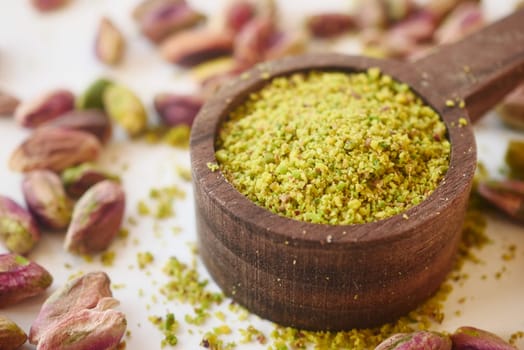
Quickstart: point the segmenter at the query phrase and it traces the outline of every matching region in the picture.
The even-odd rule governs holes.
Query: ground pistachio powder
[[[307,222],[337,225],[367,223],[398,214],[421,202],[436,188],[448,169],[450,144],[446,137],[446,127],[437,113],[414,94],[406,84],[399,83],[375,67],[364,72],[356,73],[311,71],[273,78],[260,90],[250,94],[244,102],[233,110],[221,127],[216,144],[216,159],[225,178],[241,193],[257,204],[283,216]]]

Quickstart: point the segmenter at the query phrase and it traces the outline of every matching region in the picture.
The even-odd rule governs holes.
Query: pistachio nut
[[[112,293],[110,287],[110,280],[107,274],[101,271],[90,272],[69,281],[63,286],[55,291],[44,303],[38,315],[30,328],[29,339],[30,343],[37,344],[42,336],[57,322],[64,318],[69,314],[88,309],[93,309],[99,304],[100,300],[108,297],[112,297]]]
[[[510,176],[513,178],[524,180],[524,141],[516,140],[510,140],[507,146],[505,154],[505,162],[508,167],[510,172]]]
[[[165,93],[155,95],[154,102],[154,106],[158,114],[165,125],[172,126],[177,126],[183,124],[191,126],[195,118],[202,106],[204,101],[200,96],[184,95]]]
[[[25,254],[29,252],[40,239],[40,231],[35,221],[29,212],[8,197],[0,195],[0,238],[3,242],[9,251],[20,254]]]
[[[355,24],[355,20],[351,15],[342,13],[321,13],[319,14],[313,15],[307,18],[306,23],[308,29],[312,36],[318,38],[323,38],[323,39],[336,37],[348,32],[350,30],[354,28]]]
[[[12,305],[26,299],[43,293],[51,284],[53,279],[50,273],[44,268],[38,264],[28,260],[24,257],[17,254],[10,253],[6,254],[0,254],[0,308]]]
[[[111,80],[104,78],[99,78],[90,84],[84,92],[84,93],[78,96],[76,103],[76,107],[79,109],[97,109],[104,110],[103,96],[105,89],[113,83]]]
[[[498,113],[500,117],[507,125],[512,127],[516,129],[524,130],[524,83],[522,83],[505,98],[498,108]]]
[[[27,335],[25,333],[16,323],[5,317],[0,316],[0,349],[5,350],[14,350],[18,349],[25,343],[27,339]]]
[[[67,251],[79,254],[89,254],[104,251],[112,242],[118,234],[123,218],[125,207],[125,195],[121,185],[115,181],[105,180],[94,185],[79,199],[74,208],[72,220],[66,235],[64,246]]]
[[[16,97],[4,91],[0,90],[0,116],[9,116],[13,115],[16,109],[20,103],[20,100]]]
[[[493,333],[473,327],[468,326],[464,326],[459,328],[450,336],[453,343],[453,349],[456,350],[516,350],[517,348],[511,345]]]
[[[90,188],[97,183],[106,180],[121,181],[117,176],[104,171],[92,163],[84,163],[78,166],[66,169],[62,172],[61,176],[67,193],[74,198],[79,198]]]
[[[105,89],[103,97],[104,104],[106,111],[110,117],[117,123],[131,136],[135,136],[143,132],[147,125],[147,114],[144,105],[134,92],[123,86],[119,85],[111,85]]]
[[[37,350],[54,350],[59,349],[70,350],[93,349],[116,349],[121,340],[124,335],[127,325],[126,317],[123,313],[109,308],[118,304],[114,298],[102,298],[94,309],[85,309],[69,313],[54,323],[43,333],[38,342]]]
[[[235,38],[234,45],[234,56],[236,60],[241,66],[250,67],[255,64],[261,62],[265,59],[265,54],[271,42],[271,38],[273,38],[276,32],[276,25],[273,18],[269,17],[256,17],[245,25]]]
[[[133,19],[139,23],[142,19],[142,18],[159,7],[163,6],[167,4],[176,4],[181,0],[142,0],[134,7],[131,14]]]
[[[165,2],[149,9],[142,14],[139,21],[141,32],[152,41],[157,43],[161,41],[171,34],[178,31],[194,26],[204,18],[202,14],[195,10],[184,0],[172,1]]]
[[[230,30],[234,33],[238,33],[249,21],[255,17],[257,13],[257,9],[256,5],[253,1],[241,0],[237,0],[232,2],[225,8],[225,27]]]
[[[422,349],[441,350],[452,350],[452,343],[450,337],[438,333],[426,331],[417,331],[419,332],[407,333],[399,333],[392,336],[385,340],[376,347],[375,350],[418,350]]]
[[[62,229],[68,226],[71,219],[73,204],[67,196],[60,177],[55,173],[49,170],[44,169],[40,169],[26,173],[22,183],[22,190],[27,206],[39,223],[48,228],[53,229]]]
[[[448,44],[457,41],[485,25],[485,20],[481,6],[475,2],[464,2],[459,5],[447,16],[445,20],[437,30],[435,33],[435,40],[437,44]]]
[[[31,0],[32,5],[38,10],[42,12],[47,12],[56,10],[62,7],[67,4],[70,0]]]
[[[54,171],[59,171],[77,164],[90,161],[94,161],[98,156],[101,150],[101,144],[94,136],[86,132],[63,128],[39,128],[28,137],[12,154],[9,163],[10,168],[15,171],[25,172],[37,169],[48,169]]]
[[[500,181],[494,181],[482,182],[477,185],[477,190],[481,197],[485,199],[493,205],[514,219],[524,222],[524,182],[516,180],[504,180]]]
[[[95,54],[102,63],[109,65],[115,65],[121,62],[122,59],[125,52],[126,44],[124,37],[120,31],[108,17],[103,17],[100,21],[95,43]]]
[[[42,127],[56,127],[81,131],[89,133],[96,137],[102,144],[108,143],[112,135],[112,126],[109,118],[104,111],[97,109],[86,109],[84,110],[73,110],[64,114],[53,120],[42,125]]]
[[[225,55],[231,54],[233,49],[233,36],[227,31],[222,32],[209,29],[195,28],[176,33],[168,37],[161,45],[160,50],[163,57],[168,61],[181,66],[188,67],[194,66],[208,60]]]
[[[59,116],[64,113],[73,109],[75,97],[71,91],[61,89],[59,90],[55,90],[38,97],[37,99],[21,103],[17,108],[14,116],[16,121],[21,125],[29,128],[33,128],[38,126]]]

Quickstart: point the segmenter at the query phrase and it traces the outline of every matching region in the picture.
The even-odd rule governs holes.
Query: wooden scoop
[[[206,103],[193,125],[191,141],[191,163],[193,172],[197,227],[201,256],[211,275],[227,295],[256,314],[283,325],[315,330],[336,330],[380,325],[407,313],[425,300],[436,291],[453,265],[476,165],[476,149],[472,126],[458,122],[461,117],[473,122],[499,101],[524,78],[524,10],[521,10],[457,43],[437,48],[433,54],[414,63],[408,63],[334,54],[301,56],[262,64],[228,84]],[[279,216],[251,202],[226,181],[219,170],[213,172],[207,165],[215,162],[215,141],[220,125],[234,108],[243,102],[248,94],[261,88],[269,79],[299,71],[317,70],[362,71],[370,67],[380,67],[382,71],[407,84],[440,114],[446,125],[452,147],[449,170],[439,187],[423,202],[400,215],[370,223],[355,225],[327,225],[307,223]],[[465,108],[458,107],[461,100],[465,100]],[[456,101],[454,107],[449,106],[448,100]]]

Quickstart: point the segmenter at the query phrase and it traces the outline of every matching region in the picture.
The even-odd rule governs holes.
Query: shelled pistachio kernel
[[[220,169],[228,181],[255,203],[280,215],[314,223],[341,224],[353,224],[371,222],[401,213],[424,200],[439,184],[448,168],[450,144],[446,136],[446,128],[439,115],[412,92],[407,85],[395,81],[375,68],[356,73],[309,71],[272,79],[260,90],[250,94],[244,103],[235,108],[221,127],[217,140],[215,155]]]

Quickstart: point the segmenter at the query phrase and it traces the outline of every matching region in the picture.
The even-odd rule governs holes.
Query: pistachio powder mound
[[[221,127],[216,143],[216,156],[220,169],[227,180],[239,191],[255,203],[280,215],[303,221],[336,225],[372,222],[398,214],[421,202],[436,188],[448,169],[450,144],[446,137],[446,128],[438,114],[413,93],[407,85],[396,81],[375,67],[365,72],[355,73],[313,71],[274,78],[260,90],[249,95],[245,102],[232,111]]]

